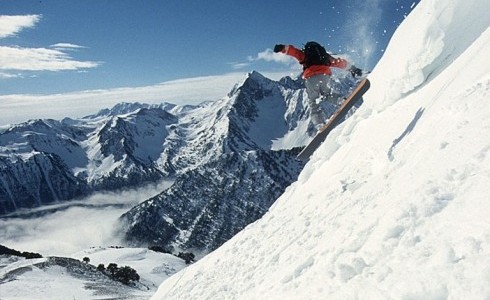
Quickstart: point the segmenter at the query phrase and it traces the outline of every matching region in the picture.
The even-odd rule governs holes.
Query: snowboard
[[[313,139],[297,156],[297,158],[303,161],[307,161],[314,152],[321,144],[326,138],[333,128],[340,124],[348,112],[370,87],[370,83],[368,79],[364,78],[358,85],[332,116],[324,127],[322,127]]]

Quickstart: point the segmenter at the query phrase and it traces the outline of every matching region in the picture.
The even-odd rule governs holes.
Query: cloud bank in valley
[[[119,245],[123,243],[118,230],[118,218],[132,207],[170,187],[169,181],[160,183],[129,191],[119,192],[110,192],[94,194],[86,199],[78,201],[73,201],[56,205],[46,206],[28,211],[24,211],[24,217],[8,218],[0,218],[0,242],[5,246],[23,251],[37,252],[43,255],[70,255],[81,250],[93,247]],[[39,215],[35,218],[35,212]]]

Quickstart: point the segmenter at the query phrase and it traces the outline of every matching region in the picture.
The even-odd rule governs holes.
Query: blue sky
[[[159,1],[97,0],[74,1],[58,0],[1,0],[0,5],[0,32],[0,95],[19,94],[51,94],[87,90],[145,86],[176,79],[257,70],[263,72],[298,70],[290,61],[273,58],[269,49],[276,43],[291,43],[299,46],[309,40],[316,40],[326,45],[331,52],[348,54],[353,63],[363,68],[372,68],[380,56],[394,30],[418,0],[373,0],[359,1],[349,0],[269,1],[257,0],[235,1],[163,0]],[[10,20],[7,16],[23,16],[31,21]],[[5,23],[17,30],[9,33]],[[35,48],[37,53],[35,57],[30,57]],[[48,52],[39,57],[41,50]],[[17,54],[12,50],[25,50]],[[50,65],[49,59],[57,61]]]

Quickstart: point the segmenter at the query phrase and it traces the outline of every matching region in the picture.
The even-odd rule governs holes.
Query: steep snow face
[[[392,37],[392,42],[388,46],[385,54],[376,68],[376,76],[372,76],[372,93],[380,96],[375,103],[376,110],[383,110],[397,100],[415,90],[422,85],[427,84],[450,65],[471,45],[472,45],[489,26],[488,10],[488,1],[461,1],[453,0],[443,3],[439,0],[425,0],[423,4],[416,7],[406,21],[402,23]]]
[[[237,150],[248,150],[256,148],[265,149],[270,149],[273,140],[280,137],[284,136],[288,130],[285,119],[286,103],[279,87],[275,82],[264,77],[256,72],[252,72],[233,97],[233,104],[229,114],[231,122],[230,130],[235,131],[235,140],[228,144]]]
[[[352,117],[335,129],[305,167],[297,182],[288,188],[263,218],[249,226],[211,254],[164,282],[152,299],[486,299],[490,297],[490,204],[488,200],[488,187],[490,183],[490,66],[487,61],[490,52],[489,3],[484,1],[442,0],[427,0],[421,2],[396,32],[385,55],[370,77],[373,86],[365,96],[363,105]]]

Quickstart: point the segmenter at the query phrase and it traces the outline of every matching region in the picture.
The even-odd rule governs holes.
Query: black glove
[[[276,52],[277,53],[282,51],[285,47],[283,44],[276,44],[274,48],[274,52]]]
[[[354,66],[351,66],[349,70],[349,71],[353,77],[356,77],[356,75],[358,76],[362,76],[362,70]]]

